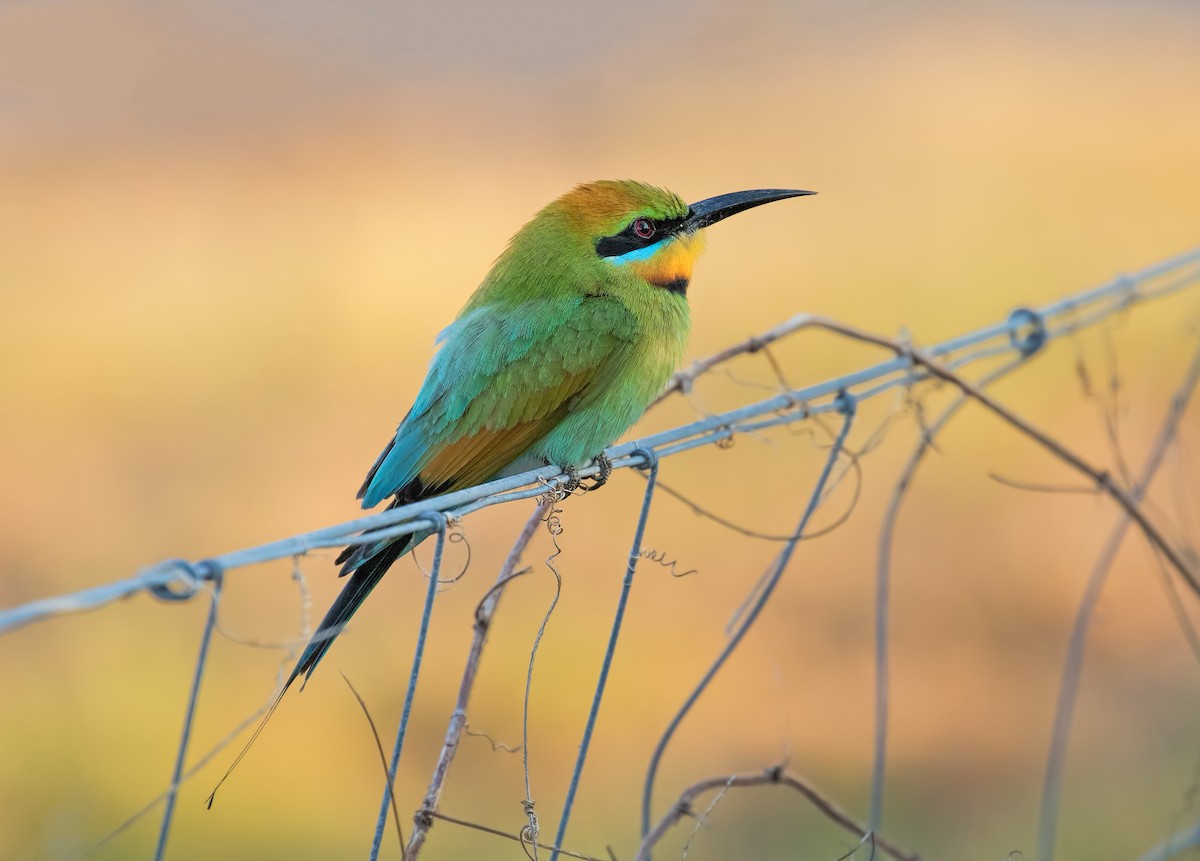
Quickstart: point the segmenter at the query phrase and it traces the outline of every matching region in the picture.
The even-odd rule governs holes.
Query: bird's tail
[[[349,573],[349,579],[323,619],[284,685],[284,690],[302,674],[306,682],[335,639],[394,562],[418,543],[422,535],[406,535],[386,542],[358,547],[348,547],[338,558],[338,563],[344,563],[343,574]]]
[[[417,533],[366,545],[347,547],[336,561],[343,564],[342,575],[349,574],[349,579],[305,648],[298,661],[251,737],[212,791],[206,805],[211,808],[217,791],[240,762],[261,733],[292,683],[303,674],[305,683],[329,649],[334,640],[393,563],[422,540],[427,534]]]

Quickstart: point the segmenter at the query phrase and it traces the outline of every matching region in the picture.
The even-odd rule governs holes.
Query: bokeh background
[[[693,286],[693,356],[703,356],[804,309],[927,343],[1155,261],[1200,242],[1200,7],[1188,2],[727,2],[485,3],[10,0],[0,6],[0,598],[3,606],[117,579],[163,557],[198,558],[354,517],[358,483],[415,394],[433,343],[514,230],[544,203],[580,180],[634,176],[693,198],[762,185],[816,188],[820,196],[768,207],[713,228]],[[1044,758],[1067,631],[1085,579],[1116,511],[1094,495],[1037,494],[999,485],[988,473],[1060,485],[1077,479],[1013,432],[967,409],[920,475],[900,522],[895,555],[893,728],[884,833],[927,858],[998,859],[1033,848]],[[0,857],[77,858],[166,786],[207,602],[170,606],[142,596],[95,613],[50,621],[0,637]],[[870,756],[873,550],[885,502],[918,430],[902,413],[864,464],[862,498],[847,525],[801,550],[764,618],[685,725],[663,766],[656,809],[698,778],[786,761],[857,815],[865,816]],[[366,855],[382,778],[369,728],[338,672],[351,678],[383,728],[397,721],[423,581],[407,562],[387,578],[302,695],[292,694],[210,812],[202,802],[237,750],[227,748],[183,788],[169,858],[352,858]],[[1198,815],[1200,678],[1147,549],[1131,536],[1106,591],[1090,646],[1064,792],[1059,858],[1131,858]],[[776,548],[724,531],[664,496],[653,510],[646,543],[697,572],[686,579],[643,565],[568,842],[582,852],[630,857],[644,765],[660,730],[723,642],[723,627]],[[1099,404],[1080,383],[1082,365],[1099,393],[1118,378],[1119,453],[1138,466],[1195,343],[1200,301],[1187,294],[1137,310],[1052,349],[995,390],[1004,401],[1098,463],[1116,463]],[[531,781],[545,830],[552,834],[610,622],[643,483],[626,472],[601,493],[570,501],[563,516],[563,595],[541,648],[532,697]],[[238,641],[285,642],[301,629],[301,600],[286,562],[230,575],[192,744],[193,761],[266,700],[286,652]],[[488,510],[465,524],[473,553],[467,575],[441,597],[397,790],[406,827],[431,772],[468,643],[471,613],[530,506]],[[823,437],[781,434],[667,460],[662,479],[722,513],[763,530],[787,531],[821,462]],[[850,840],[783,789],[729,794],[693,843],[688,858],[836,858]],[[516,745],[528,649],[553,591],[542,533],[529,553],[536,572],[513,585],[498,615],[470,717],[472,729]],[[444,811],[515,832],[523,824],[521,759],[469,737],[448,779]],[[1155,488],[1152,512],[1190,546],[1199,516],[1195,409]],[[878,357],[825,336],[805,335],[777,351],[793,384],[811,383]],[[633,437],[761,394],[721,378],[648,416]],[[518,846],[440,822],[426,850],[429,858],[522,858]],[[338,589],[330,552],[301,560],[315,620]],[[146,857],[157,830],[157,810],[102,847],[97,858]],[[900,405],[872,405],[855,444]],[[766,366],[746,360],[737,379],[774,384]],[[847,482],[822,515],[828,521],[849,502]]]

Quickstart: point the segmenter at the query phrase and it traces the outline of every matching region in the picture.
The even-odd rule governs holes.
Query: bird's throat
[[[653,286],[685,296],[691,279],[694,262],[704,248],[703,233],[695,233],[678,235],[664,245],[659,252],[646,260],[632,261],[628,264],[637,275]]]

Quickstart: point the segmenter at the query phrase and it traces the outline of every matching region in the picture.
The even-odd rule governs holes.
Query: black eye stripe
[[[654,229],[650,236],[644,238],[637,235],[634,225],[646,216],[637,216],[630,221],[619,234],[598,239],[595,243],[596,253],[602,257],[616,257],[662,241],[677,232],[686,219],[686,216],[678,218],[657,220],[648,218]]]

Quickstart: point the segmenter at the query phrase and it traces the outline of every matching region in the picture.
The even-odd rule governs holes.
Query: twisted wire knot
[[[1035,353],[1045,345],[1048,335],[1044,319],[1040,313],[1027,307],[1021,307],[1014,310],[1010,315],[1008,321],[1010,342],[1023,356],[1027,357]]]
[[[840,389],[834,401],[834,403],[840,415],[851,417],[856,414],[858,401],[857,397],[845,389]]]
[[[439,511],[431,511],[423,514],[422,518],[428,521],[432,527],[434,532],[439,533],[445,532],[450,522],[449,518],[443,513]]]
[[[652,449],[645,447],[639,447],[630,452],[630,457],[639,457],[643,460],[642,468],[648,470],[652,470],[657,467],[659,459],[657,453]]]
[[[183,559],[170,559],[153,566],[146,576],[151,579],[163,574],[170,574],[169,578],[161,582],[155,582],[148,586],[148,591],[156,598],[166,601],[186,601],[194,597],[200,590],[205,582],[219,579],[221,572],[218,566],[209,560],[193,563]]]

